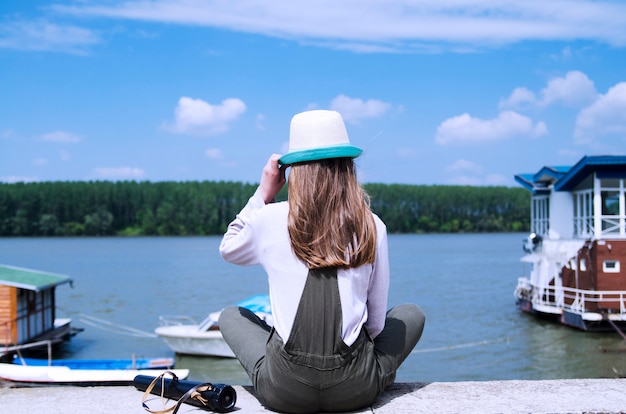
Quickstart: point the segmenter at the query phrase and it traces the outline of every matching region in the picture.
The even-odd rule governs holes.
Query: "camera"
[[[172,379],[166,378],[162,375],[158,377],[154,377],[142,375],[135,376],[133,383],[138,390],[148,393],[161,396],[162,395],[166,398],[178,401],[175,413],[182,402],[204,409],[222,413],[230,411],[235,407],[237,397],[235,389],[231,385],[206,383],[183,380],[178,379],[173,373],[169,372],[173,377]],[[145,402],[143,404],[147,410]]]

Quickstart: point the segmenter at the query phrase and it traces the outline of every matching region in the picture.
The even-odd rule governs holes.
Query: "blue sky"
[[[535,172],[545,165],[572,165],[585,155],[626,154],[626,1],[540,0],[381,0],[305,1],[129,0],[25,1],[0,1],[0,182],[74,180],[216,180],[256,182],[269,155],[287,150],[290,118],[306,109],[335,109],[343,114],[352,143],[365,149],[358,162],[362,182],[421,184],[515,185],[514,174]]]

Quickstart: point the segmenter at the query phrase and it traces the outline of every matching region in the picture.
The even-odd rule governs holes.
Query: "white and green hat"
[[[350,144],[349,139],[342,116],[337,111],[323,110],[313,110],[297,114],[291,119],[289,149],[279,160],[281,164],[286,165],[323,159],[348,157],[355,158],[362,154],[362,149]]]

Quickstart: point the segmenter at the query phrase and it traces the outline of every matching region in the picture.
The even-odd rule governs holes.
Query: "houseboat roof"
[[[72,283],[72,279],[68,276],[56,274],[30,269],[4,265],[0,265],[0,285],[5,285],[33,291],[43,291],[64,283]]]
[[[626,178],[626,156],[585,156],[578,163],[573,166],[546,166],[541,168],[537,173],[531,174],[519,174],[515,176],[515,180],[523,186],[535,194],[549,193],[551,185],[557,191],[568,191],[574,188],[592,173],[595,172],[599,178]]]
[[[595,172],[598,178],[626,178],[626,156],[585,156],[575,165],[559,180],[555,184],[554,189],[557,191],[568,191],[576,187],[577,185],[591,174]]]

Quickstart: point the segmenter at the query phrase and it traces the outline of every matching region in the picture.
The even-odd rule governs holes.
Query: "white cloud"
[[[436,51],[438,47],[467,50],[475,46],[488,46],[510,44],[526,40],[591,40],[617,45],[626,45],[626,5],[622,1],[568,0],[552,0],[548,2],[521,0],[511,0],[506,2],[457,0],[424,0],[419,2],[402,0],[345,0],[341,1],[321,0],[283,1],[235,1],[207,2],[183,0],[129,0],[116,3],[101,0],[69,6],[59,5],[51,6],[54,11],[73,14],[223,28],[230,30],[298,40],[340,49],[348,49],[360,52],[409,50],[416,51]]]
[[[16,137],[16,133],[13,130],[7,129],[0,131],[0,138],[4,139],[8,139]]]
[[[164,124],[164,129],[175,133],[195,135],[212,135],[224,132],[229,129],[229,124],[238,119],[246,110],[246,106],[244,102],[236,98],[231,98],[223,100],[221,104],[215,105],[210,104],[200,99],[194,99],[187,97],[181,97],[175,110],[175,120],[173,125]]]
[[[41,135],[41,139],[45,141],[64,143],[76,143],[81,141],[83,139],[79,136],[68,132],[60,131],[56,131],[54,132],[48,133]]]
[[[447,167],[448,170],[457,172],[460,171],[466,171],[474,173],[479,173],[482,171],[482,167],[475,163],[463,159],[459,159],[453,164]]]
[[[71,154],[66,150],[62,150],[59,152],[60,158],[63,161],[69,161],[71,158]]]
[[[351,123],[357,123],[363,119],[379,117],[389,110],[391,106],[390,104],[379,100],[371,99],[364,101],[357,98],[353,98],[343,95],[339,95],[331,101],[330,109],[340,112],[345,121]]]
[[[485,120],[478,118],[474,118],[466,113],[443,121],[438,127],[436,135],[435,142],[439,144],[444,145],[456,142],[484,142],[502,140],[512,138],[517,136],[538,137],[547,134],[547,126],[542,122],[535,123],[529,118],[512,111],[502,111],[496,119]]]
[[[264,122],[265,120],[265,116],[262,114],[258,114],[256,118],[256,127],[257,129],[262,131],[266,129]]]
[[[485,177],[484,183],[487,185],[498,186],[506,185],[511,182],[510,181],[506,176],[499,174],[490,174]]]
[[[96,179],[113,180],[131,180],[140,179],[144,177],[145,173],[143,169],[134,167],[118,167],[114,168],[104,167],[99,168],[95,168],[93,171],[92,178]]]
[[[38,166],[43,166],[48,164],[48,160],[45,158],[37,158],[32,161],[32,163],[33,165]]]
[[[499,108],[504,109],[519,109],[525,106],[533,104],[543,107],[558,103],[570,106],[582,106],[588,104],[596,99],[598,94],[593,82],[583,73],[579,71],[571,71],[562,77],[556,77],[549,80],[545,88],[540,91],[541,99],[537,98],[534,92],[525,87],[519,87],[515,88],[509,97],[499,102]]]
[[[458,185],[479,186],[500,186],[509,184],[511,182],[504,175],[498,174],[489,174],[485,176],[481,176],[477,175],[475,176],[461,175],[453,177],[447,180],[448,184]]]
[[[92,46],[100,42],[99,36],[90,30],[74,26],[54,24],[44,20],[36,21],[6,21],[0,24],[0,48],[5,48],[26,51],[51,51],[83,55],[87,53],[88,47]]]
[[[220,149],[216,148],[209,148],[205,150],[205,156],[210,159],[214,160],[221,159],[223,155],[222,151]]]
[[[626,82],[621,82],[610,88],[606,94],[599,97],[594,103],[580,111],[577,117],[574,135],[576,143],[589,143],[602,136],[618,134],[626,138]]]
[[[574,56],[574,52],[570,46],[566,46],[568,47],[563,48],[560,53],[556,54],[552,54],[550,57],[556,61],[564,60],[568,60],[572,58]]]
[[[447,166],[446,169],[452,173],[459,174],[449,179],[447,183],[459,185],[469,185],[473,186],[484,185],[504,185],[508,182],[505,176],[498,174],[493,174],[483,175],[483,167],[476,163],[463,159],[459,159],[452,164]]]
[[[584,105],[594,101],[597,96],[597,92],[593,82],[584,73],[577,71],[570,71],[563,77],[559,77],[551,79],[546,87],[541,92],[542,98],[538,105],[546,106],[558,102],[571,106],[575,106]]]
[[[517,108],[521,107],[526,104],[532,104],[536,102],[535,94],[531,91],[525,87],[519,87],[515,88],[509,97],[501,100],[499,104],[499,108],[503,109],[508,108]]]
[[[25,182],[35,182],[39,181],[39,178],[35,176],[17,176],[11,175],[13,176],[4,176],[0,177],[0,182],[10,183]]]

